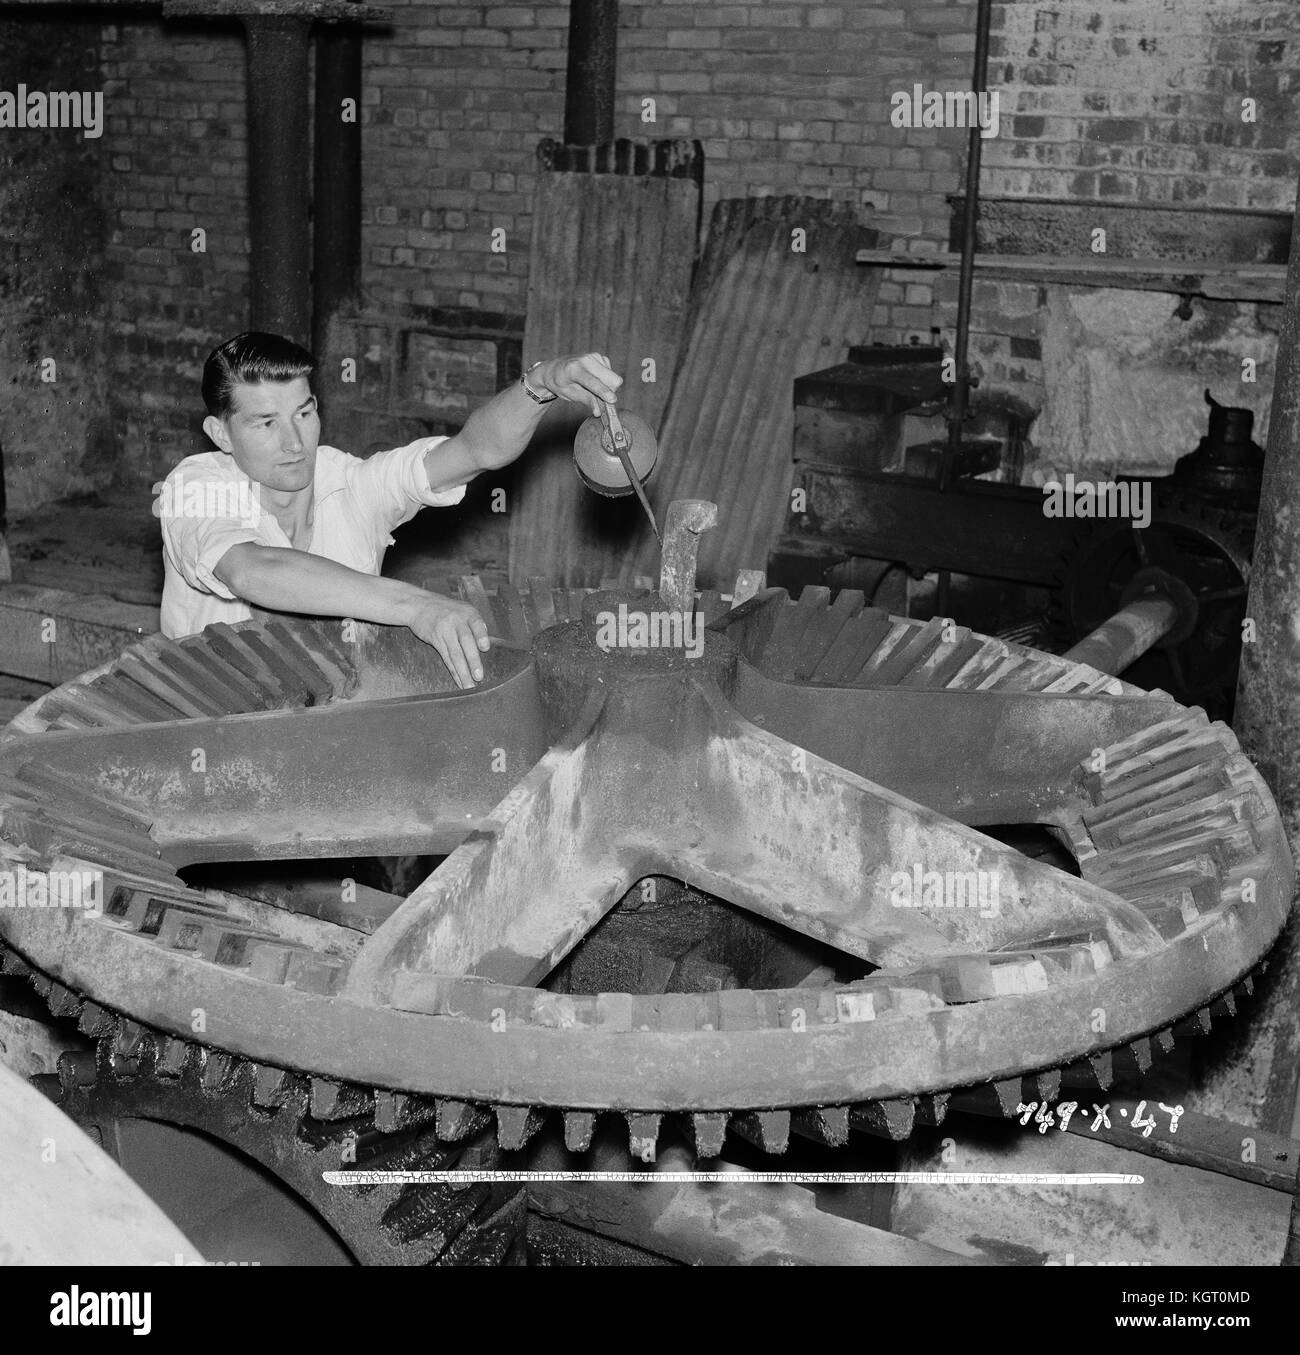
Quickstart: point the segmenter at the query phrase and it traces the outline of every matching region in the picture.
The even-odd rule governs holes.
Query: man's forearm
[[[516,382],[471,413],[458,434],[426,452],[425,465],[430,487],[436,491],[465,483],[481,472],[499,469],[515,461],[527,447],[550,403],[538,404]],[[604,358],[595,353],[546,361],[529,374],[530,385],[539,392],[548,392],[564,400],[582,404],[598,414],[602,401],[613,401],[623,379],[609,368]]]
[[[520,456],[533,436],[548,406],[536,403],[528,397],[519,384],[515,383],[472,412],[456,436],[474,473],[508,465]]]
[[[350,618],[390,625],[407,625],[419,604],[428,599],[428,593],[414,585],[366,574],[325,558],[295,549],[247,543],[230,548],[213,572],[233,593],[249,603],[267,609],[315,615]]]

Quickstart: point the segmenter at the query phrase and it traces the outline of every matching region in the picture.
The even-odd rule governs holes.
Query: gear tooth
[[[51,1014],[58,1019],[75,1016],[80,1012],[81,1000],[77,993],[54,981],[46,998]]]
[[[917,1101],[917,1125],[924,1127],[940,1127],[946,1118],[951,1094],[945,1092],[924,1096]]]
[[[200,1083],[204,1090],[213,1092],[221,1090],[237,1073],[236,1062],[232,1057],[218,1050],[202,1049],[199,1056],[200,1068]]]
[[[902,1141],[910,1137],[916,1122],[916,1103],[910,1099],[895,1098],[862,1103],[853,1108],[850,1117],[852,1127],[896,1141]]]
[[[1241,980],[1238,986],[1238,991],[1243,995],[1247,997],[1252,996],[1254,991],[1254,981],[1252,975],[1246,974]]]
[[[342,1098],[343,1085],[327,1079],[312,1077],[309,1084],[309,1112],[314,1119],[325,1120],[338,1118],[335,1113]]]
[[[849,1108],[846,1104],[841,1106],[813,1107],[795,1113],[792,1124],[797,1133],[829,1147],[843,1147],[849,1140]]]
[[[1192,1017],[1193,1024],[1203,1034],[1209,1034],[1212,1028],[1211,1010],[1208,1005],[1197,1010]]]
[[[727,1131],[729,1116],[723,1112],[715,1113],[695,1113],[690,1116],[690,1135],[697,1157],[707,1159],[719,1156],[723,1148]]]
[[[254,1072],[252,1092],[252,1101],[254,1105],[265,1108],[277,1108],[285,1103],[293,1087],[293,1078],[287,1071],[270,1065],[254,1065]]]
[[[489,1118],[485,1112],[470,1103],[440,1098],[435,1100],[435,1131],[439,1140],[451,1142],[466,1138],[487,1124]]]
[[[1038,1099],[1044,1103],[1053,1102],[1058,1099],[1062,1078],[1061,1069],[1054,1069],[1037,1074],[1035,1078],[1035,1086]]]
[[[385,1133],[392,1133],[411,1128],[436,1120],[436,1103],[430,1099],[384,1089],[376,1089],[374,1093],[374,1124],[376,1129]]]
[[[115,1076],[133,1076],[138,1069],[139,1062],[145,1051],[146,1042],[152,1038],[141,1025],[127,1018],[119,1018],[116,1023],[110,1050],[110,1063]]]
[[[373,1096],[371,1090],[349,1083],[339,1083],[327,1079],[311,1078],[309,1089],[309,1113],[313,1118],[323,1121],[334,1121],[365,1116],[373,1110]]]
[[[791,1127],[791,1112],[787,1110],[773,1110],[737,1114],[732,1118],[731,1127],[738,1135],[768,1154],[781,1155],[787,1150]]]
[[[1113,1059],[1111,1050],[1104,1050],[1089,1056],[1086,1062],[1099,1089],[1105,1092],[1113,1083]]]
[[[595,1129],[596,1115],[589,1111],[566,1111],[563,1116],[565,1145],[567,1150],[574,1153],[585,1153],[590,1146]]]
[[[168,1037],[159,1042],[155,1072],[160,1077],[168,1078],[181,1076],[183,1072],[190,1047],[185,1041]]]
[[[83,1004],[77,1023],[79,1030],[86,1035],[96,1039],[108,1033],[112,1028],[114,1019],[111,1013],[95,1003],[88,1001]]]
[[[537,1108],[524,1106],[496,1105],[495,1109],[498,1140],[502,1149],[509,1151],[521,1149],[540,1127],[544,1117]]]
[[[626,1114],[629,1137],[629,1150],[633,1156],[646,1163],[654,1163],[658,1137],[663,1116],[658,1113],[643,1113],[639,1112]]]
[[[1012,1117],[1016,1112],[1016,1107],[1023,1101],[1023,1080],[1018,1077],[992,1083],[991,1089],[1002,1117]]]
[[[1226,1012],[1229,1017],[1235,1017],[1237,1010],[1236,998],[1234,994],[1230,989],[1221,994],[1220,999]]]
[[[1172,1052],[1175,1046],[1175,1038],[1172,1029],[1165,1029],[1155,1033],[1154,1040],[1161,1053],[1166,1055]]]
[[[1145,1074],[1152,1065],[1153,1059],[1150,1038],[1142,1038],[1131,1042],[1129,1047],[1132,1054],[1139,1073]]]

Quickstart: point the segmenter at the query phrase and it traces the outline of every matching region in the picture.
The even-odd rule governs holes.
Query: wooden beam
[[[1078,286],[1155,291],[1220,299],[1283,302],[1286,265],[1169,261],[1153,258],[1062,257],[1050,255],[976,255],[974,261],[976,277],[1053,285]],[[863,249],[855,254],[857,264],[911,270],[942,271],[959,267],[960,256],[948,252],[926,255],[901,255],[885,249]]]

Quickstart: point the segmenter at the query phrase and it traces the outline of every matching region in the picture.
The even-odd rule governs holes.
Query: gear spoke
[[[389,1001],[398,970],[437,974],[469,974],[503,983],[531,985],[543,978],[626,891],[637,875],[617,834],[609,836],[598,816],[584,809],[599,788],[600,775],[588,736],[600,713],[604,695],[595,693],[570,735],[553,747],[372,937],[353,966],[347,992],[366,1000]]]
[[[529,766],[546,750],[539,697],[531,667],[486,691],[353,703],[105,730],[88,730],[13,740],[0,748],[0,773],[18,777],[27,764],[35,762],[46,777],[63,777],[151,818],[153,838],[165,859],[178,868],[195,862],[410,853],[442,854],[453,849],[500,798],[501,768]]]
[[[696,817],[702,827],[698,844],[675,858],[688,879],[736,903],[878,965],[906,968],[939,956],[1091,935],[1108,939],[1117,954],[1143,954],[1159,946],[1159,936],[1140,913],[1106,891],[1045,865],[733,716],[718,697],[710,697],[722,736],[710,740],[709,778],[701,786]]]
[[[1080,763],[1094,752],[1150,724],[1153,706],[1151,697],[1016,691],[961,691],[904,687],[860,688],[807,686],[775,681],[745,664],[739,672],[733,705],[745,718],[789,742],[966,825],[1049,822],[1052,810],[1076,792]]]

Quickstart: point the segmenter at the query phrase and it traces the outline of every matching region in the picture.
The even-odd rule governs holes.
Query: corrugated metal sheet
[[[702,539],[697,577],[700,587],[728,588],[740,568],[763,569],[785,519],[792,478],[793,384],[795,377],[843,362],[849,345],[865,342],[882,271],[854,263],[856,249],[875,247],[878,233],[861,225],[853,205],[796,197],[721,200],[715,207],[704,257],[692,291],[689,331],[660,434],[659,465],[647,490],[659,518],[673,498],[703,498],[719,504],[719,524]],[[637,574],[657,574],[658,545],[647,527],[637,533],[638,548],[623,555],[617,572],[625,583]],[[792,249],[795,229],[805,231],[806,253]]]
[[[556,147],[543,142],[533,223],[523,362],[593,350],[605,353],[626,381],[620,404],[659,427],[682,336],[699,220],[698,146],[668,142],[595,149],[591,172],[549,171],[547,163],[574,164],[571,153],[556,160]],[[509,575],[517,581],[539,573],[574,586],[590,584],[618,570],[643,519],[634,499],[604,499],[583,488],[572,466],[573,437],[585,414],[579,407],[568,404],[550,409],[532,446],[516,466],[509,532]],[[642,362],[651,357],[656,363],[656,382],[641,382]]]

